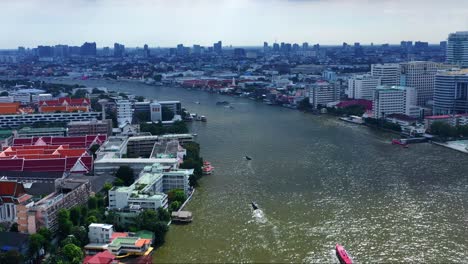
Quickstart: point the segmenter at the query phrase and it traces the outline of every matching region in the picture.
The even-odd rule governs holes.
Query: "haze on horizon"
[[[358,42],[362,44],[398,43],[402,40],[425,41],[436,43],[446,39],[450,32],[468,30],[468,1],[460,0],[267,0],[21,0],[0,0],[2,11],[0,23],[4,37],[0,39],[0,48],[15,48],[19,46],[34,47],[38,45],[53,45],[57,44],[80,45],[85,41],[96,42],[98,47],[113,46],[114,41],[124,44],[128,47],[142,47],[145,43],[152,47],[168,47],[182,43],[187,46],[198,44],[208,46],[219,40],[223,40],[223,45],[246,46],[252,45],[259,46],[265,41],[270,43],[279,42],[304,43],[329,45]]]

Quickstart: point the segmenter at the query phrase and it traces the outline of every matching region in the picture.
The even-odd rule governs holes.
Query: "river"
[[[194,213],[194,223],[187,225],[171,226],[164,246],[157,250],[154,256],[155,263],[179,262],[282,262],[337,263],[333,250],[336,242],[342,244],[357,262],[468,262],[468,155],[426,143],[413,145],[406,149],[390,144],[391,135],[352,124],[343,123],[331,117],[307,114],[294,110],[271,106],[249,100],[168,87],[153,87],[135,83],[113,83],[89,80],[76,82],[90,86],[102,86],[162,100],[180,100],[188,110],[207,116],[208,123],[195,122],[190,125],[192,133],[197,133],[203,157],[216,167],[215,173],[202,179],[193,200],[186,208]],[[249,201],[256,201],[263,211],[263,216],[254,214],[249,205]],[[232,101],[233,110],[215,105],[215,101]],[[244,160],[245,155],[252,157],[251,161]]]

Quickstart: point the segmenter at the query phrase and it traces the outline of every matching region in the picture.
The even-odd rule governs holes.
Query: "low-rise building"
[[[50,136],[65,137],[67,133],[67,129],[62,127],[52,127],[38,128],[24,127],[16,131],[15,136],[16,137],[22,138],[29,137],[37,137]]]
[[[98,119],[100,118],[102,113],[98,112],[77,112],[73,113],[48,113],[26,114],[0,114],[0,128],[14,128],[25,125],[32,125],[36,123],[60,123],[76,121],[86,121]]]
[[[17,223],[19,224],[18,228],[20,232],[26,232],[32,234],[36,233],[40,227],[45,227],[54,232],[56,232],[58,228],[58,211],[61,209],[69,209],[75,206],[86,204],[91,194],[91,186],[89,180],[79,179],[57,179],[55,182],[55,191],[42,199],[34,203],[27,211],[27,223]]]
[[[193,142],[195,137],[191,134],[166,134],[168,135],[156,136],[137,136],[129,138],[127,148],[127,153],[129,157],[149,157],[151,154],[154,147],[155,143],[161,140],[170,140],[174,139],[179,141],[182,145],[187,142]]]
[[[88,121],[77,121],[69,122],[67,126],[68,128],[68,136],[78,136],[91,135],[104,134],[108,136],[112,136],[112,120],[90,120]]]
[[[90,223],[88,230],[88,234],[89,242],[92,243],[109,243],[110,239],[112,238],[113,230],[113,226],[109,224],[93,223],[91,225]]]

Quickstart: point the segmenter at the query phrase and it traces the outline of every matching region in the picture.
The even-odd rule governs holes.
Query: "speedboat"
[[[253,210],[255,210],[259,209],[258,205],[254,202],[252,200],[251,205]]]
[[[339,259],[340,264],[352,264],[353,262],[344,248],[344,247],[338,244],[336,244],[336,248],[335,249],[337,258]]]
[[[245,156],[245,159],[248,160],[252,160],[252,158],[248,156]]]
[[[407,142],[404,142],[400,139],[392,139],[392,142],[391,140],[392,145],[399,145],[405,148],[408,148],[408,146]]]

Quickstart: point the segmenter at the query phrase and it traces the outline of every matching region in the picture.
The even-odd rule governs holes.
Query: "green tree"
[[[97,197],[93,196],[91,196],[90,198],[89,196],[88,203],[88,208],[92,210],[98,208],[98,201]]]
[[[153,77],[153,79],[157,82],[161,82],[162,78],[162,75],[160,74],[155,74]]]
[[[71,234],[80,242],[77,245],[82,247],[89,243],[88,237],[88,234],[86,228],[83,226],[74,226],[71,231]]]
[[[163,122],[164,121],[169,121],[173,119],[174,118],[174,114],[168,107],[164,106],[163,105],[161,112]]]
[[[45,238],[41,235],[37,233],[36,234],[32,234],[29,238],[29,244],[28,253],[30,257],[35,258],[39,255],[40,250],[44,247],[45,242]]]
[[[0,93],[0,96],[7,96],[10,94],[8,92],[4,91]]]
[[[61,240],[60,245],[62,248],[69,244],[73,244],[77,246],[81,246],[81,242],[73,235],[70,235],[65,238],[66,239]]]
[[[83,89],[80,89],[76,90],[74,94],[70,97],[73,98],[82,98],[86,97],[87,93],[87,90]]]
[[[51,248],[51,243],[53,236],[51,231],[45,227],[41,227],[37,232],[39,234],[45,239],[45,243],[43,245],[46,252],[48,252]]]
[[[73,224],[70,220],[70,214],[68,210],[64,209],[60,209],[58,213],[58,234],[59,238],[63,238],[62,239],[66,237],[70,234]]]
[[[87,226],[88,226],[93,223],[97,223],[99,222],[96,216],[89,216],[88,218],[87,216],[86,222]]]
[[[61,252],[64,257],[69,263],[76,264],[81,263],[81,260],[82,262],[84,256],[83,252],[80,247],[77,246],[73,244],[67,244],[62,248]]]
[[[132,169],[128,166],[120,166],[115,175],[118,178],[122,180],[125,186],[130,186],[134,181],[134,174],[133,169]]]
[[[81,224],[81,208],[77,207],[74,207],[70,209],[70,220],[72,221],[73,225],[77,226]]]
[[[141,96],[136,96],[135,99],[139,102],[143,102],[145,99],[145,97]]]
[[[180,189],[172,189],[174,190],[170,190],[167,195],[168,195],[168,199],[170,202],[177,201],[181,204],[188,198],[186,196],[184,190]]]
[[[107,194],[109,190],[111,190],[113,187],[112,183],[106,182],[103,186],[103,191]]]
[[[172,211],[176,211],[180,208],[182,204],[178,201],[174,201],[170,203],[170,210]]]
[[[19,232],[18,228],[18,224],[17,223],[13,223],[10,228],[10,232]]]

